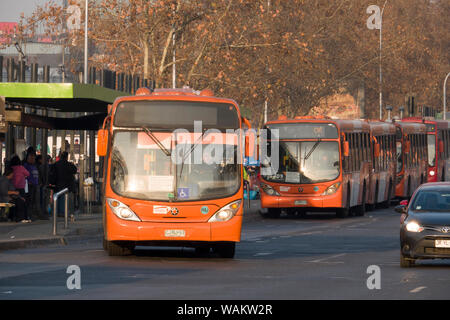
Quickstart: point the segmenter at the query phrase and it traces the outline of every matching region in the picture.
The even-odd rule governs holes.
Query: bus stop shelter
[[[68,151],[70,161],[75,159],[74,154],[78,152],[77,162],[79,170],[79,192],[80,200],[84,199],[83,190],[83,182],[86,177],[92,177],[96,182],[101,183],[101,160],[96,167],[95,152],[96,131],[101,127],[103,121],[107,114],[108,105],[113,103],[117,97],[129,95],[128,93],[107,88],[92,84],[56,83],[26,83],[10,82],[0,84],[0,147],[5,146],[5,159],[10,159],[13,154],[20,154],[26,147],[31,146],[40,150],[45,160],[48,153],[55,159],[57,155],[57,140],[61,141],[61,151]],[[75,144],[75,135],[79,140],[79,144]],[[66,138],[70,139],[70,143],[67,147]],[[49,136],[52,145],[48,146]],[[2,156],[4,150],[0,150]],[[79,204],[83,206],[83,200]]]

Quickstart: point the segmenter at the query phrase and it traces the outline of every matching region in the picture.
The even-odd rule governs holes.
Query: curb
[[[29,248],[33,248],[45,246],[58,244],[63,245],[67,244],[65,237],[53,237],[55,238],[35,239],[25,239],[9,241],[0,241],[0,251]]]

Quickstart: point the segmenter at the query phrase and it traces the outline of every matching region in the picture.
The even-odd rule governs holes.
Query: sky
[[[0,22],[19,22],[21,13],[24,12],[26,16],[31,14],[37,5],[43,5],[50,0],[0,0]],[[62,0],[53,0],[59,2]]]

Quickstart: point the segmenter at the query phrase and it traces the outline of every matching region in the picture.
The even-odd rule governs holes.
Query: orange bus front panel
[[[301,207],[310,208],[338,208],[343,206],[341,189],[339,188],[335,194],[327,196],[318,195],[306,196],[271,196],[263,194],[261,196],[261,206],[264,208],[287,208],[294,207],[303,208]]]
[[[198,223],[186,222],[145,222],[129,221],[123,220],[115,216],[108,207],[106,217],[107,241],[162,241],[166,240],[171,241],[226,241],[239,242],[242,222],[242,215],[237,215],[225,222],[203,222]],[[183,236],[179,235],[170,235],[181,231]]]

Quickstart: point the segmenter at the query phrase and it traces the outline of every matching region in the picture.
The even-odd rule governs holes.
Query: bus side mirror
[[[410,141],[406,141],[405,146],[405,153],[409,154],[410,153],[410,149],[411,145]]]
[[[343,150],[344,148],[343,152],[345,157],[348,157],[349,155],[349,143],[348,141],[344,141],[343,144]]]
[[[250,129],[246,131],[245,136],[245,156],[248,157],[255,157],[256,151],[255,153],[256,146],[256,142],[257,140],[256,135],[256,131],[252,129]]]
[[[380,145],[379,143],[375,143],[374,146],[374,157],[376,158],[380,156]]]
[[[99,131],[98,129],[97,146],[97,155],[101,157],[104,156],[106,156],[107,152],[108,140],[108,130],[104,129],[100,129]]]
[[[439,153],[444,153],[444,144],[442,140],[440,140],[439,143]]]

